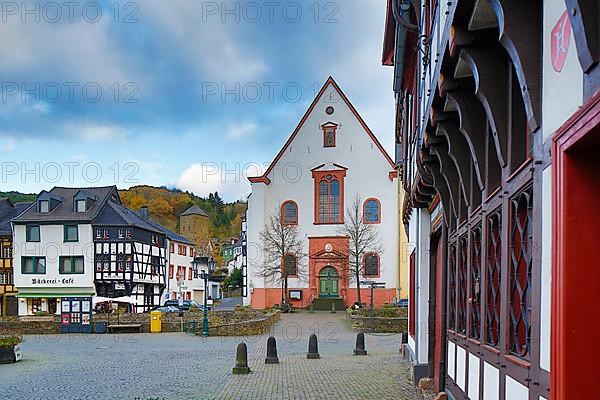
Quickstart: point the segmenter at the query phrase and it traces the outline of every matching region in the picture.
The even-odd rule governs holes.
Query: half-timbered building
[[[594,233],[600,181],[592,175],[597,172],[600,116],[600,31],[600,6],[597,1],[437,0],[389,0],[384,41],[383,64],[393,66],[397,111],[396,125],[397,155],[407,196],[402,212],[409,237],[410,271],[409,341],[403,350],[416,378],[431,376],[438,390],[447,392],[452,398],[520,400],[597,398],[597,391],[592,384],[600,375],[593,366],[599,351],[593,344],[597,319],[595,289],[599,271],[593,255],[599,244]]]
[[[0,199],[0,315],[7,316],[14,316],[18,315],[17,292],[14,286],[13,259],[13,240],[11,220],[20,214],[32,204],[30,203],[18,203],[14,204],[8,199]]]
[[[160,305],[161,296],[166,286],[166,233],[135,212],[123,206],[115,186],[108,187],[76,188],[56,187],[49,191],[43,191],[37,196],[36,201],[17,217],[12,219],[14,251],[14,280],[19,299],[19,315],[29,315],[44,312],[59,315],[61,299],[65,297],[95,297],[116,298],[129,305],[131,311],[142,312]]]
[[[140,312],[147,311],[160,305],[163,292],[166,288],[167,238],[164,230],[149,222],[146,209],[141,215],[123,206],[117,198],[111,198],[103,208],[102,212],[93,220],[94,244],[95,287],[98,296],[114,298],[123,297],[128,298],[133,307],[133,311]]]

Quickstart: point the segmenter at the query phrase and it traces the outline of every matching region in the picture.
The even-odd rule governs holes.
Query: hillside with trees
[[[124,205],[132,209],[137,210],[144,205],[148,206],[150,218],[175,232],[179,232],[179,226],[178,215],[194,204],[198,205],[209,214],[209,231],[210,237],[224,240],[238,236],[241,228],[241,219],[246,209],[247,204],[243,202],[225,203],[217,192],[209,194],[207,198],[197,196],[192,193],[164,187],[156,187],[143,185],[124,190],[119,190],[120,197]],[[26,194],[15,191],[0,192],[0,198],[9,198],[13,203],[29,201],[35,201],[36,194]]]
[[[149,207],[149,217],[175,232],[179,232],[179,226],[178,215],[194,204],[197,205],[209,214],[209,233],[211,238],[226,239],[238,236],[241,228],[241,219],[246,209],[247,204],[243,202],[225,203],[217,192],[209,194],[207,198],[197,196],[192,193],[163,187],[141,186],[136,186],[126,190],[119,190],[120,197],[124,205],[132,209],[137,210],[144,205]]]

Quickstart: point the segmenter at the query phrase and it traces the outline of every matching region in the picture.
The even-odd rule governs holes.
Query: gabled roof
[[[149,220],[144,219],[134,211],[122,205],[111,200],[109,200],[105,205],[99,215],[92,222],[93,225],[98,226],[133,226],[157,233],[164,234],[166,233],[162,230],[149,223]]]
[[[99,213],[102,209],[104,204],[111,198],[116,199],[120,204],[120,200],[116,186],[108,186],[104,187],[77,188],[55,187],[49,191],[43,191],[38,195],[38,199],[53,199],[61,202],[49,213],[39,213],[34,203],[30,204],[29,208],[14,220],[15,223],[40,222],[39,223],[60,221],[89,222],[93,220]],[[77,194],[82,191],[87,192],[90,196],[94,196],[98,200],[94,202],[86,212],[75,212],[73,200]]]
[[[189,245],[193,246],[194,244],[193,242],[163,226],[157,222],[150,219],[145,219],[145,223],[146,222],[166,234],[167,238],[172,241]],[[142,218],[140,214],[136,213],[140,218]]]
[[[333,78],[330,75],[327,80],[305,113],[293,132],[275,158],[263,175],[256,177],[248,177],[248,180],[252,183],[262,182],[268,185],[271,181],[268,177],[279,160],[287,150],[295,138],[309,116],[329,85],[332,85],[366,132],[388,162],[391,168],[395,170],[395,164],[387,152],[367,125]]]
[[[209,214],[207,213],[197,205],[194,205],[190,207],[179,216],[194,215],[199,215],[209,217]]]
[[[4,236],[8,236],[12,235],[12,229],[11,220],[19,215],[31,206],[32,202],[23,202],[14,204],[7,199],[0,199],[0,235]]]

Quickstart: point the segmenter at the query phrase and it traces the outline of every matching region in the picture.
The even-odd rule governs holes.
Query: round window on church
[[[334,108],[333,106],[329,106],[325,108],[327,109],[325,110],[328,115],[332,115],[334,112]]]

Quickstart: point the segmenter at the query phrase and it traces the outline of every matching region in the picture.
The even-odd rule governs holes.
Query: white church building
[[[296,266],[299,278],[290,277],[288,281],[288,298],[295,307],[307,307],[317,299],[334,299],[338,304],[351,305],[357,300],[356,281],[349,276],[349,239],[340,232],[346,218],[347,210],[358,196],[361,202],[364,222],[375,224],[383,251],[377,254],[365,254],[363,262],[369,262],[364,272],[369,274],[360,278],[384,284],[374,291],[374,304],[379,305],[394,302],[397,292],[398,228],[399,218],[397,197],[399,181],[391,158],[331,76],[320,91],[283,147],[263,175],[249,178],[252,188],[247,210],[248,232],[247,277],[248,293],[244,300],[245,304],[260,309],[280,303],[282,296],[281,283],[267,280],[259,274],[264,260],[260,233],[271,216],[279,212],[284,223],[296,224],[303,244],[304,257],[297,258]],[[370,304],[370,289],[361,285],[361,301]]]

